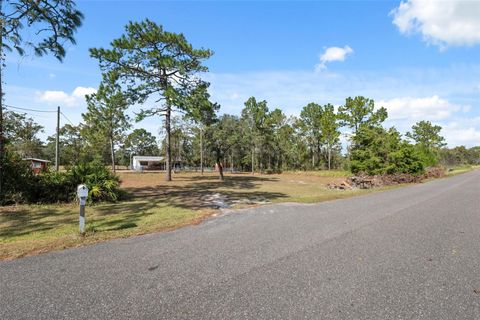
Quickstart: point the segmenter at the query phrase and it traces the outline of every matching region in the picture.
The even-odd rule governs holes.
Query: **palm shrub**
[[[70,176],[71,181],[74,181],[75,187],[79,184],[86,184],[89,190],[89,201],[93,202],[104,201],[117,201],[121,195],[120,184],[120,178],[108,170],[104,165],[97,161],[81,164],[73,167],[67,172]]]
[[[70,202],[76,200],[76,189],[79,184],[86,184],[89,189],[89,203],[104,201],[117,201],[121,196],[120,181],[119,177],[108,170],[104,165],[97,161],[90,162],[77,165],[70,168],[65,172],[44,172],[38,175],[34,175],[28,165],[14,154],[8,155],[6,163],[8,170],[5,170],[4,180],[6,188],[2,198],[2,204],[23,203],[47,203]]]

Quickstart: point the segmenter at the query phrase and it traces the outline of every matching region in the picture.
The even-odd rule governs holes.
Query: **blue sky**
[[[69,47],[65,63],[59,63],[52,57],[37,58],[30,56],[20,58],[14,55],[7,56],[7,68],[4,74],[6,85],[6,103],[14,106],[50,110],[59,105],[70,120],[78,124],[85,109],[83,96],[98,86],[100,78],[97,62],[89,57],[88,49],[92,47],[108,47],[111,40],[120,36],[128,20],[137,21],[148,18],[164,26],[165,30],[183,33],[194,46],[212,49],[216,53],[207,63],[211,71],[204,77],[210,81],[212,98],[222,105],[221,112],[238,114],[249,96],[267,100],[270,108],[281,108],[289,115],[297,115],[303,106],[310,102],[342,104],[347,96],[363,95],[375,99],[378,105],[386,106],[390,115],[389,125],[394,125],[404,132],[416,121],[425,119],[442,125],[449,145],[480,145],[480,18],[480,1],[427,1],[409,0],[405,1],[311,1],[306,2],[268,1],[218,2],[214,1],[176,2],[154,1],[77,1],[79,8],[85,15],[84,24],[76,35],[77,45]],[[55,114],[33,113],[34,118],[45,127],[44,136],[53,134],[55,129]],[[152,118],[136,124],[158,134],[160,119]]]

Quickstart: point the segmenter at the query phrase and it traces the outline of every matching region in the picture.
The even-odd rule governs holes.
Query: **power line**
[[[9,105],[3,105],[7,108],[22,110],[27,111],[36,112],[51,113],[55,113],[58,111],[43,110],[39,110],[27,108],[17,107]]]
[[[71,120],[62,112],[59,113],[73,126],[75,126]]]
[[[29,108],[18,107],[4,104],[4,107],[8,109],[16,109],[24,111],[36,112],[47,113],[57,113],[57,111],[51,110],[41,110]],[[62,112],[59,113],[64,117],[64,119],[68,122],[73,126],[75,126],[75,124]],[[31,114],[31,115],[38,116],[38,115]]]

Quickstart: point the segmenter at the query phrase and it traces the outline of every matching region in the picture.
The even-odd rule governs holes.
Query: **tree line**
[[[466,148],[462,146],[448,149],[441,134],[441,127],[426,121],[417,122],[404,137],[394,128],[385,129],[381,124],[388,118],[385,108],[376,109],[373,100],[362,97],[347,98],[344,105],[337,108],[330,104],[322,105],[313,102],[303,107],[299,116],[288,116],[280,109],[269,109],[267,102],[251,97],[245,103],[240,115],[223,114],[218,116],[213,114],[199,122],[196,118],[177,115],[170,119],[170,143],[172,167],[176,169],[194,169],[202,172],[202,167],[212,167],[216,164],[228,171],[249,171],[253,173],[277,173],[287,170],[319,170],[342,169],[373,174],[394,173],[420,173],[426,167],[441,164],[448,166],[479,163],[480,158],[480,147]],[[101,87],[96,94],[87,97],[88,107],[83,116],[83,122],[76,126],[67,123],[60,130],[61,165],[72,166],[96,160],[106,165],[117,166],[129,166],[133,155],[165,156],[167,140],[164,131],[160,139],[145,129],[130,130],[133,122],[125,113],[125,105],[117,104],[110,110],[92,101],[103,94]],[[10,147],[23,157],[39,157],[53,160],[55,148],[55,135],[48,137],[46,143],[37,138],[43,128],[25,114],[7,111],[5,121],[6,138]],[[340,140],[344,128],[350,130],[348,147],[343,149]]]

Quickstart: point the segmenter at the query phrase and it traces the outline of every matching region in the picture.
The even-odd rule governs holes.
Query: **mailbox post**
[[[77,187],[77,196],[79,200],[80,207],[79,224],[80,233],[84,234],[85,230],[85,209],[86,201],[88,197],[88,189],[86,185],[82,184]]]

